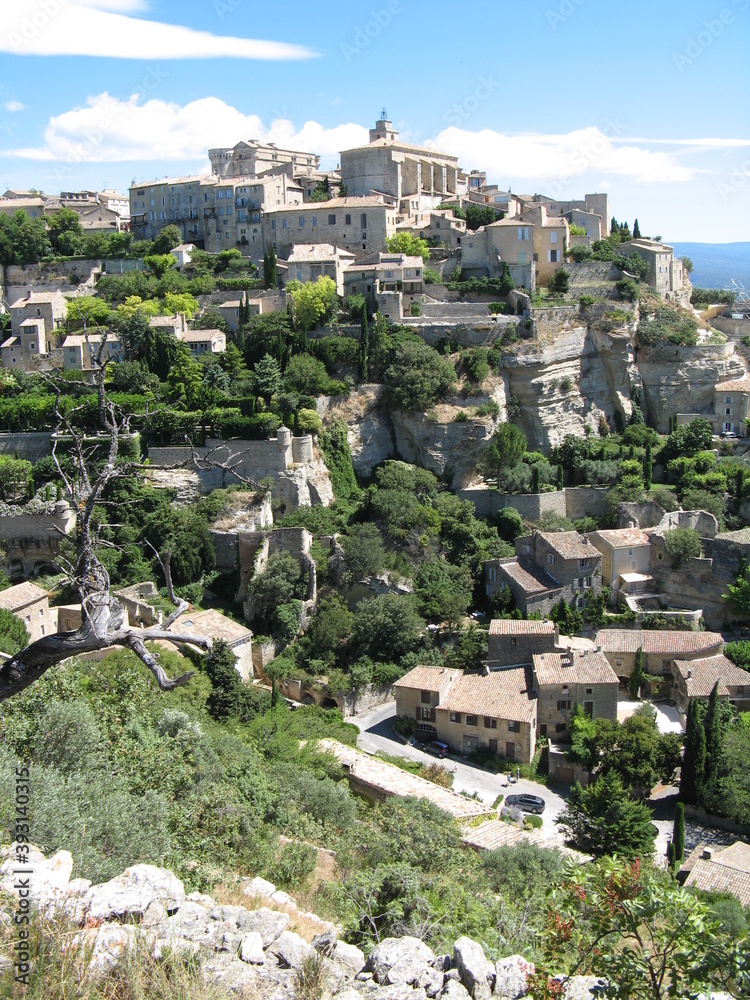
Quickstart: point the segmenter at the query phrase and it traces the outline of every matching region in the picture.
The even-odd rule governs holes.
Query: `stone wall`
[[[25,295],[27,291],[44,292],[61,291],[73,295],[84,285],[92,286],[96,276],[101,271],[102,261],[81,259],[77,260],[56,262],[44,262],[22,266],[12,265],[6,268],[3,277],[3,284],[8,302],[12,304],[16,299]]]
[[[429,344],[433,346],[441,339],[446,338],[453,340],[463,347],[491,347],[510,328],[515,328],[518,321],[514,316],[488,316],[484,319],[477,318],[473,320],[437,319],[430,317],[404,317],[403,324],[414,330]]]
[[[565,496],[566,516],[572,520],[588,516],[599,518],[604,515],[607,507],[606,499],[608,490],[604,487],[568,487],[564,489]]]
[[[0,433],[0,454],[13,456],[17,453],[19,458],[35,462],[51,453],[51,432],[45,431],[34,431],[32,432],[20,432]]]
[[[563,330],[580,326],[582,321],[579,304],[546,308],[532,308],[531,313],[533,325],[534,336],[539,339],[546,337],[557,337]]]
[[[536,521],[545,513],[552,512],[566,517],[566,505],[565,490],[538,494],[506,494],[496,490],[485,488],[467,488],[456,491],[461,500],[469,500],[475,505],[478,515],[482,517],[491,517],[507,507],[514,507],[525,520]]]

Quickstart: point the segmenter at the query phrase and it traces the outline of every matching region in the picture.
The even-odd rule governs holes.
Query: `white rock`
[[[45,910],[49,907],[54,908],[55,904],[63,902],[68,892],[73,865],[73,858],[69,851],[62,850],[47,859],[38,847],[29,844],[30,850],[26,853],[25,846],[14,843],[3,850],[6,859],[0,865],[0,889],[19,899],[20,880],[28,880],[29,898],[34,904]],[[16,873],[23,868],[23,873]]]
[[[136,926],[106,923],[97,928],[91,928],[74,937],[73,946],[83,947],[87,952],[91,947],[91,957],[85,972],[85,977],[98,983],[124,965],[128,952],[135,947],[139,932]]]
[[[535,974],[535,966],[520,955],[516,954],[505,958],[500,959],[496,962],[495,969],[496,976],[494,990],[494,995],[505,1000],[515,1000],[526,995],[527,989],[527,976]]]
[[[347,977],[352,978],[356,976],[365,966],[365,957],[363,952],[356,946],[339,940],[334,944],[331,954],[331,958],[342,970]]]
[[[160,902],[168,912],[178,910],[186,898],[183,884],[171,871],[146,864],[139,864],[127,869],[121,874],[108,882],[92,887],[83,899],[83,909],[86,917],[105,920],[120,919],[127,916],[141,918],[150,904],[156,901]]]
[[[270,947],[271,952],[281,960],[282,964],[294,969],[300,969],[306,960],[316,954],[315,949],[296,933],[284,930],[277,938]]]
[[[282,890],[276,890],[271,895],[272,901],[279,905],[290,906],[296,908],[296,905],[292,897]]]
[[[470,995],[464,986],[456,979],[446,976],[444,986],[440,995],[443,1000],[470,1000]]]
[[[289,922],[289,915],[263,907],[249,912],[244,922],[244,931],[255,930],[261,935],[264,949],[268,948],[286,928]]]
[[[454,960],[460,974],[461,981],[471,995],[476,1000],[488,1000],[495,978],[495,968],[487,959],[481,944],[466,936],[462,936],[454,943]]]
[[[398,938],[387,938],[380,942],[371,952],[366,965],[367,971],[371,971],[377,982],[381,984],[411,983],[417,980],[421,971],[432,964],[435,958],[434,952],[419,939],[409,936]]]
[[[241,942],[240,951],[240,957],[242,961],[250,964],[263,965],[265,961],[262,937],[257,931],[251,931],[246,934]]]
[[[260,877],[256,877],[242,883],[242,890],[245,895],[250,897],[257,896],[271,898],[276,891],[276,886],[269,881]]]

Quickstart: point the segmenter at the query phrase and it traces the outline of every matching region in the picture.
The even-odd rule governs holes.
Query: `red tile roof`
[[[533,659],[534,671],[540,688],[544,686],[558,686],[565,683],[586,684],[608,684],[619,685],[618,677],[603,654],[594,650],[571,650],[570,655],[563,653],[550,653],[534,654]]]
[[[417,666],[395,682],[394,686],[419,690],[440,691],[447,681],[453,680],[460,671],[433,666]]]
[[[718,681],[718,694],[725,697],[729,695],[728,685],[743,687],[747,686],[749,699],[750,697],[750,673],[738,666],[722,654],[716,656],[691,660],[674,660],[674,666],[684,681],[688,697],[709,697]]]
[[[604,653],[634,653],[642,647],[644,653],[663,654],[678,657],[682,655],[704,651],[723,645],[723,638],[720,633],[706,632],[684,632],[668,630],[639,630],[603,629],[597,633],[596,642]]]
[[[493,671],[488,674],[468,674],[461,672],[438,707],[438,711],[452,711],[526,722],[530,722],[536,718],[536,700],[532,696],[532,681],[530,669],[526,667],[515,667],[510,669]]]
[[[513,636],[534,635],[553,635],[555,631],[555,623],[551,621],[507,619],[493,619],[490,624],[489,635]]]

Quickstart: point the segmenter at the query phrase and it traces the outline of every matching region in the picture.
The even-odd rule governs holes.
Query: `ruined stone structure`
[[[305,582],[305,595],[302,601],[302,618],[301,627],[304,628],[317,603],[317,577],[315,563],[309,552],[313,537],[305,528],[288,527],[266,531],[238,532],[238,545],[240,576],[240,587],[237,598],[244,601],[244,612],[246,620],[251,621],[254,615],[253,603],[248,591],[250,580],[264,572],[272,555],[283,552],[291,554],[300,564]]]
[[[13,581],[37,576],[41,573],[59,571],[57,560],[63,536],[73,530],[76,520],[75,513],[66,501],[46,503],[36,498],[24,506],[0,505],[0,545],[4,551],[2,568]]]

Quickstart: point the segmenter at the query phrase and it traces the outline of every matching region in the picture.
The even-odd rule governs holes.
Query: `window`
[[[488,729],[497,729],[497,720],[493,718],[484,717],[484,727]]]
[[[518,236],[518,240],[529,240],[529,231],[528,227],[519,227],[517,231]]]
[[[579,559],[579,568],[585,568],[589,567],[590,563],[590,559],[586,558],[582,558],[584,559]]]
[[[586,694],[589,695],[593,693],[593,689],[591,688],[586,688],[585,691]]]
[[[317,216],[313,214],[312,218],[311,223],[313,227],[317,227]]]
[[[360,224],[360,228],[364,230],[365,229],[367,228],[367,218],[366,213],[362,213],[361,215]]]
[[[725,410],[725,414],[727,415],[731,415],[731,408],[729,407],[728,406]]]
[[[282,229],[286,229],[287,227],[287,222],[286,218],[283,218],[282,221]]]
[[[539,735],[543,737],[547,737],[547,724],[540,724],[539,729]]]
[[[328,225],[331,226],[336,225],[336,215],[334,214],[329,214],[328,217]]]
[[[555,732],[557,733],[561,733],[566,731],[567,727],[565,723],[557,723],[555,727]]]
[[[552,231],[550,234],[550,243],[553,244],[557,244],[558,240],[558,235],[556,231]]]
[[[299,216],[299,228],[304,228],[305,222],[305,218],[301,216],[300,218]]]
[[[569,710],[571,707],[571,702],[569,699],[557,700],[557,711]]]
[[[549,251],[549,262],[554,263],[558,263],[558,251],[555,249]]]
[[[434,709],[418,706],[417,709],[417,720],[421,719],[423,721],[434,721]]]
[[[427,704],[431,704],[431,692],[428,690],[422,690],[420,693],[420,702]]]
[[[507,724],[508,726],[508,730],[512,732],[520,732],[520,723],[515,720],[509,720]]]
[[[583,708],[584,708],[584,712],[588,717],[593,718],[593,701],[584,701]]]
[[[273,219],[271,223],[271,226],[272,230],[276,230],[276,219]]]
[[[467,713],[465,721],[467,726],[477,726],[478,720],[476,715],[468,715]]]
[[[661,666],[661,670],[662,674],[670,674],[670,660],[662,660]]]
[[[450,712],[450,723],[456,723],[460,724],[462,719],[462,714],[459,712]]]
[[[345,225],[351,225],[351,214],[345,214]]]
[[[548,565],[554,566],[555,562],[555,557],[553,553],[548,553],[547,556],[547,561]]]

